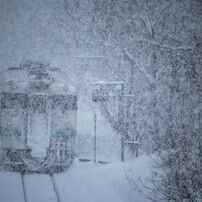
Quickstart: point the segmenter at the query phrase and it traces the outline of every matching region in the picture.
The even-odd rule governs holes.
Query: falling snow
[[[0,201],[9,202],[58,201],[83,202],[98,201],[127,202],[168,201],[201,201],[201,131],[201,96],[202,14],[202,3],[198,0],[171,1],[123,0],[43,0],[1,0],[0,5],[0,170]]]

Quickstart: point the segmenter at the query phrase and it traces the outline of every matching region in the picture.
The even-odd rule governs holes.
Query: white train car
[[[0,93],[0,136],[3,148],[3,164],[6,169],[22,172],[44,172],[48,173],[59,172],[66,169],[72,162],[74,154],[74,144],[76,132],[77,93],[74,87],[68,83],[65,82],[66,78],[62,79],[64,75],[58,68],[52,68],[45,64],[38,62],[29,61],[22,64],[18,67],[11,67],[9,68],[1,74]]]

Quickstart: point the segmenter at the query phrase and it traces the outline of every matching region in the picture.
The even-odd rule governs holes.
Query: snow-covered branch
[[[135,41],[144,42],[154,46],[156,46],[160,48],[170,49],[175,50],[188,50],[196,48],[193,46],[173,46],[165,44],[160,44],[162,43],[152,40],[150,40],[141,38],[138,38],[134,39]]]

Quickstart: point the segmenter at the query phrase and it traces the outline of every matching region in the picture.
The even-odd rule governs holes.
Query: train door
[[[50,142],[50,134],[48,129],[49,127],[49,119],[48,100],[48,96],[44,94],[40,93],[41,94],[34,94],[29,97],[29,101],[28,122],[28,146],[32,149],[31,153],[33,156],[42,158],[46,156],[47,154],[47,150],[49,146]]]
[[[56,150],[57,159],[61,160],[62,161],[66,158],[72,157],[71,156],[71,155],[73,148],[73,141],[76,133],[75,129],[76,123],[76,116],[77,100],[76,96],[74,96],[58,94],[59,95],[53,95],[51,98],[52,102],[51,111],[51,148],[55,150]]]

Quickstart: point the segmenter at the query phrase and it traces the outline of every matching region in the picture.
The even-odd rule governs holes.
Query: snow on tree
[[[200,196],[200,184],[195,178],[199,177],[200,171],[198,165],[201,143],[201,124],[199,116],[201,116],[200,98],[201,80],[201,61],[200,57],[201,53],[201,11],[202,7],[201,2],[188,0],[184,1],[174,1],[176,0],[162,2],[156,1],[141,1],[135,0],[113,1],[98,1],[94,0],[86,2],[66,0],[65,3],[65,9],[69,17],[75,22],[77,26],[83,24],[85,28],[92,36],[100,38],[105,48],[109,46],[114,48],[112,51],[109,47],[108,58],[103,58],[102,65],[108,67],[107,72],[112,72],[112,78],[121,77],[126,85],[125,91],[130,94],[134,94],[136,99],[128,99],[125,103],[126,122],[125,123],[125,138],[130,141],[132,132],[140,137],[146,151],[158,151],[161,158],[161,167],[169,170],[164,176],[164,180],[161,181],[162,192],[167,200],[181,200],[186,199],[195,200],[199,200]],[[180,176],[179,180],[182,185],[178,190],[177,188],[176,175],[166,175],[182,169],[181,163],[190,164],[190,157],[197,165],[193,169],[188,166]],[[165,164],[174,152],[175,163]],[[173,189],[179,191],[172,194],[168,188],[170,182]],[[191,151],[196,151],[196,155],[192,155]],[[124,66],[126,69],[124,74],[122,74]],[[192,142],[193,146],[189,146],[188,142]],[[184,158],[184,151],[188,157]],[[193,175],[196,177],[190,178],[189,175]],[[98,75],[103,76],[102,71]],[[185,142],[182,146],[179,142]],[[190,184],[191,190],[187,190]],[[179,167],[175,166],[177,161]],[[199,126],[196,130],[195,125]],[[184,183],[189,180],[188,184]]]

